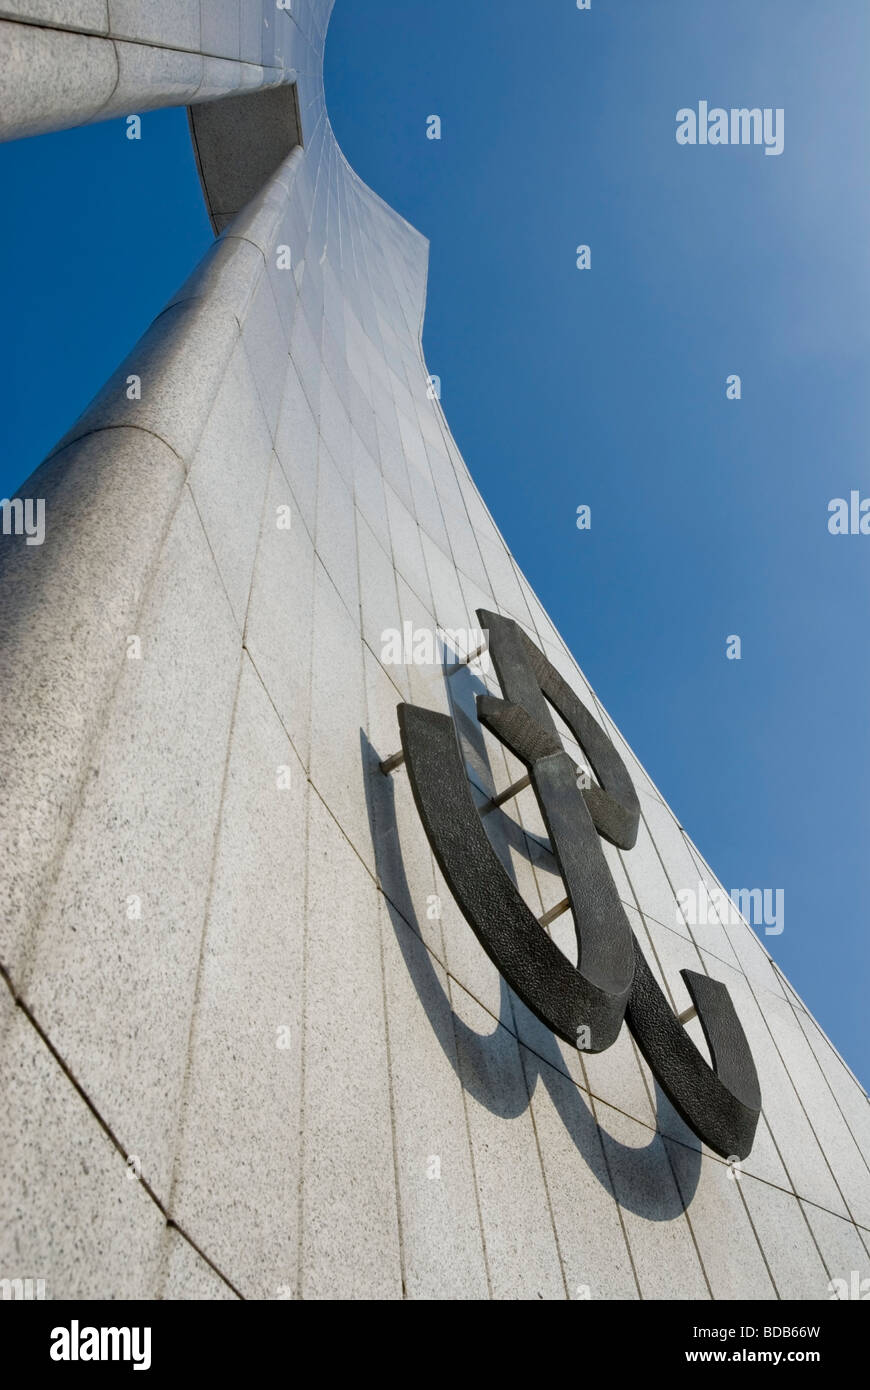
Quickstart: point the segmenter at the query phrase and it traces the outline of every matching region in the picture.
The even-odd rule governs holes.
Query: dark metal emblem
[[[648,966],[621,903],[599,837],[626,851],[635,846],[640,806],[629,774],[610,738],[539,649],[515,621],[479,609],[478,621],[489,633],[489,649],[504,697],[477,696],[478,719],[526,765],[565,885],[577,935],[578,963],[574,968],[533,915],[493,849],[472,796],[451,717],[407,704],[398,705],[402,750],[418,812],[441,871],[463,915],[507,983],[534,1014],[559,1037],[582,1051],[601,1052],[614,1043],[624,1018],[645,1059],[677,1112],[702,1141],[724,1158],[745,1158],[750,1152],[761,1107],[759,1083],[749,1047],[725,984],[693,971],[681,970],[714,1062],[711,1068],[674,1014]],[[563,747],[549,705],[556,709],[579,743],[600,785],[578,786],[578,769]]]

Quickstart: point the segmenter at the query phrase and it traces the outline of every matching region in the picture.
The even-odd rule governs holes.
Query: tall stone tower
[[[608,716],[513,561],[455,446],[421,353],[428,243],[355,176],[334,140],[324,102],[321,59],[332,0],[2,0],[0,122],[7,139],[171,105],[186,105],[216,244],[90,407],[20,492],[45,502],[45,543],[3,535],[0,593],[2,968],[0,991],[0,1279],[44,1279],[48,1298],[830,1298],[830,1281],[868,1272],[870,1118],[865,1094],[749,926],[726,907],[715,878]],[[574,1045],[531,1006],[539,986],[557,1009],[568,995],[548,985],[552,942],[581,978],[572,912],[564,910],[568,865],[557,844],[561,813],[597,827],[577,882],[593,860],[611,919],[639,953],[624,1026],[619,1026],[632,959],[624,957],[613,1045]],[[564,698],[531,764],[516,751],[533,726],[514,699],[515,744],[495,731],[508,661],[435,662],[426,637],[479,629],[481,612],[498,620],[503,641]],[[464,778],[400,761],[399,704],[450,717]],[[762,1105],[748,1155],[720,1153],[691,1108],[728,1117],[725,1095],[745,1086],[749,1049]],[[509,907],[543,922],[525,967],[494,946]],[[632,833],[598,834],[616,804],[601,769],[608,759],[637,795]],[[452,827],[431,822],[428,787],[455,801],[482,888],[477,900]],[[639,974],[667,1005],[666,1046],[640,1027]],[[540,801],[541,759],[564,770],[566,752],[579,782],[557,805]],[[668,1079],[676,1058],[703,1081],[701,1099]],[[493,860],[469,828],[472,799]],[[566,718],[567,690],[587,714]],[[679,913],[688,892],[704,910]]]

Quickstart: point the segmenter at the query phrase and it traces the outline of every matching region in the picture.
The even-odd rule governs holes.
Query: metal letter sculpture
[[[515,621],[479,609],[478,622],[489,631],[489,648],[505,698],[477,696],[478,718],[528,767],[573,914],[579,949],[576,969],[548,936],[519,893],[489,841],[471,793],[451,717],[406,704],[398,705],[402,747],[417,808],[439,866],[461,911],[506,982],[548,1028],[580,1051],[601,1052],[614,1043],[624,1019],[662,1088],[681,1117],[722,1158],[745,1158],[750,1152],[761,1107],[759,1083],[748,1043],[724,984],[688,969],[680,972],[695,1006],[714,1064],[708,1065],[667,1003],[632,932],[599,841],[599,835],[625,851],[635,846],[640,807],[629,773],[609,737],[540,650]],[[568,725],[601,784],[579,789],[577,767],[563,748],[547,701]]]

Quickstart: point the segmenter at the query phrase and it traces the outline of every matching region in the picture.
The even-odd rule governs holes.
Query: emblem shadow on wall
[[[596,1115],[589,1092],[575,1084],[555,1036],[529,1012],[500,976],[499,1004],[488,1012],[464,986],[456,985],[465,1000],[459,1006],[444,972],[444,942],[433,930],[435,922],[418,910],[418,896],[410,885],[398,827],[415,808],[399,802],[395,780],[380,773],[381,757],[361,728],[360,744],[370,832],[386,915],[405,970],[436,1041],[464,1091],[500,1119],[518,1119],[529,1109],[540,1079],[560,1120],[593,1180],[624,1208],[654,1222],[675,1220],[690,1206],[701,1176],[701,1153],[656,1082],[653,1108],[663,1120],[659,1133],[637,1124],[634,1132],[648,1141],[640,1146],[611,1134],[606,1114]],[[501,818],[502,842],[528,857],[529,846],[522,827],[509,816]],[[450,683],[478,684],[466,667]],[[398,964],[387,941],[384,971]],[[479,724],[473,727],[486,758]]]
[[[637,796],[629,774],[610,737],[516,621],[478,609],[479,624],[489,632],[489,650],[504,698],[483,694],[476,699],[477,719],[527,767],[575,922],[577,965],[571,963],[529,908],[490,842],[470,786],[452,717],[407,703],[397,706],[402,753],[380,765],[387,774],[404,761],[419,816],[437,863],[457,905],[504,981],[547,1029],[580,1052],[601,1053],[615,1042],[624,1020],[660,1087],[686,1125],[720,1157],[743,1159],[750,1154],[761,1108],[760,1089],[751,1051],[725,984],[695,971],[680,970],[710,1050],[712,1066],[706,1061],[671,1008],[650,969],[631,928],[601,846],[601,836],[627,853],[635,846],[640,814]],[[599,785],[582,780],[559,735],[550,706],[562,717],[586,757]]]

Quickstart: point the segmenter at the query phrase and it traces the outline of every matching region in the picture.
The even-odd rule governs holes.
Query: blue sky
[[[327,45],[327,99],[337,138],[357,172],[432,241],[425,349],[457,441],[508,543],[605,704],[725,886],[785,889],[785,932],[765,943],[866,1086],[870,1070],[865,1020],[870,954],[865,918],[870,895],[867,795],[870,749],[867,721],[870,537],[828,534],[828,501],[856,489],[870,497],[870,269],[870,97],[870,11],[862,0],[772,0],[593,1],[587,13],[568,0],[545,0],[531,17],[527,0],[337,3]],[[3,347],[7,448],[0,464],[0,495],[11,495],[144,330],[211,241],[182,110],[145,115],[142,142],[127,142],[119,122],[0,147],[6,209],[0,232],[7,333]],[[784,108],[785,152],[770,158],[758,147],[679,147],[674,139],[678,108],[712,105]],[[725,378],[739,372],[743,399],[726,401]],[[575,246],[591,245],[592,270],[576,270]],[[443,140],[426,140],[426,116],[442,117]],[[577,531],[576,507],[592,506],[592,530]],[[742,660],[725,659],[728,635],[742,637]]]

